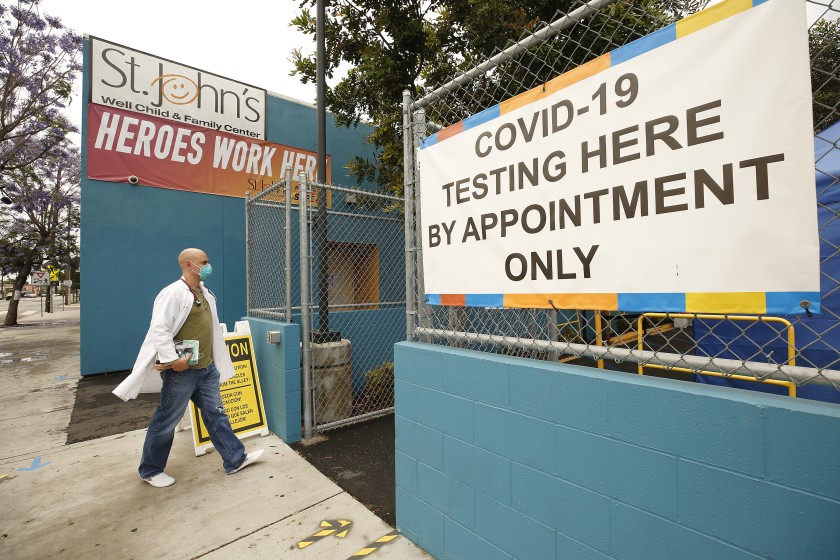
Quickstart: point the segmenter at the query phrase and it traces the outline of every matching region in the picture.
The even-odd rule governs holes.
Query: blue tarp
[[[840,369],[840,120],[814,137],[814,145],[819,228],[820,234],[821,314],[810,316],[782,316],[795,325],[795,344],[798,352],[796,366]],[[697,343],[697,354],[724,358],[785,363],[787,359],[787,337],[779,326],[759,323],[725,322],[694,320],[694,332]],[[787,389],[771,385],[736,381],[716,377],[696,375],[697,382],[729,386],[787,395]],[[840,392],[831,387],[808,384],[797,389],[798,397],[840,403]],[[780,259],[781,267],[784,262],[783,254]]]

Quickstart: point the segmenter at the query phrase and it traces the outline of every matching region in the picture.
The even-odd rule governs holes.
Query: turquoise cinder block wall
[[[214,266],[213,276],[206,284],[217,295],[220,320],[230,326],[246,313],[244,199],[93,180],[87,179],[87,103],[82,109],[81,252],[81,281],[84,304],[81,309],[81,374],[86,375],[131,369],[149,324],[154,296],[166,285],[178,279],[180,272],[176,261],[178,253],[185,247],[198,246],[207,252]],[[269,93],[267,100],[267,140],[311,151],[317,150],[315,107],[309,104]],[[374,149],[364,140],[370,129],[362,125],[356,128],[336,128],[332,115],[327,114],[327,152],[331,157],[332,181],[337,184],[352,185],[356,181],[347,176],[345,166],[356,156],[371,157]],[[90,89],[90,43],[85,39],[83,63],[83,99],[88,101]]]
[[[301,384],[300,361],[300,326],[297,324],[247,317],[254,345],[254,349],[268,425],[269,429],[288,444],[301,440]],[[267,331],[280,331],[282,341],[278,344],[270,344],[265,341]]]
[[[396,345],[396,464],[397,526],[405,535],[439,559],[488,560],[492,559],[657,560],[840,559],[840,407],[830,404],[542,362],[403,341]]]

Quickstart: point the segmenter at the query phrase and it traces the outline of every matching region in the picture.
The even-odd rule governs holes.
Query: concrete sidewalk
[[[32,316],[22,318],[20,327],[0,328],[0,378],[5,383],[0,402],[5,418],[0,438],[0,556],[5,559],[54,558],[100,558],[117,559],[200,558],[345,559],[394,530],[313,467],[274,435],[244,439],[247,449],[265,448],[266,452],[261,461],[232,476],[225,475],[216,452],[195,458],[189,431],[177,432],[167,471],[177,479],[176,485],[159,490],[140,480],[136,472],[145,429],[65,446],[79,372],[78,304],[48,317]],[[365,557],[377,559],[425,559],[432,558],[401,535]],[[351,521],[346,538],[328,536],[301,550],[296,543],[322,530],[321,521],[338,519]]]

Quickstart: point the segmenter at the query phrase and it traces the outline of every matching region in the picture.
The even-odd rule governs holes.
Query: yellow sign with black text
[[[234,432],[240,439],[257,434],[267,435],[268,431],[257,369],[253,351],[253,343],[250,333],[233,333],[225,336],[225,342],[235,370],[235,376],[219,386],[222,402]],[[201,455],[206,448],[213,447],[210,436],[198,410],[190,400],[190,416],[196,453]]]

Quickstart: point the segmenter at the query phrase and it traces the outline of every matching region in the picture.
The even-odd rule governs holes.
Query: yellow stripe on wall
[[[603,71],[611,67],[611,58],[610,53],[601,56],[571,70],[553,79],[546,83],[546,90],[547,94],[551,94]]]
[[[735,313],[766,314],[766,294],[762,292],[738,292],[734,293],[686,293],[686,313]]]
[[[682,20],[676,22],[676,35],[678,39],[723,20],[736,14],[752,8],[752,0],[725,0],[725,1],[705,9]]]
[[[618,298],[617,294],[504,294],[504,308],[537,308],[552,309],[552,304],[548,303],[550,299],[557,309],[591,309],[610,311],[618,310]]]
[[[500,103],[500,114],[504,114],[529,104],[598,73],[610,67],[610,54],[608,53],[573,69],[551,80],[545,84],[513,97]]]

